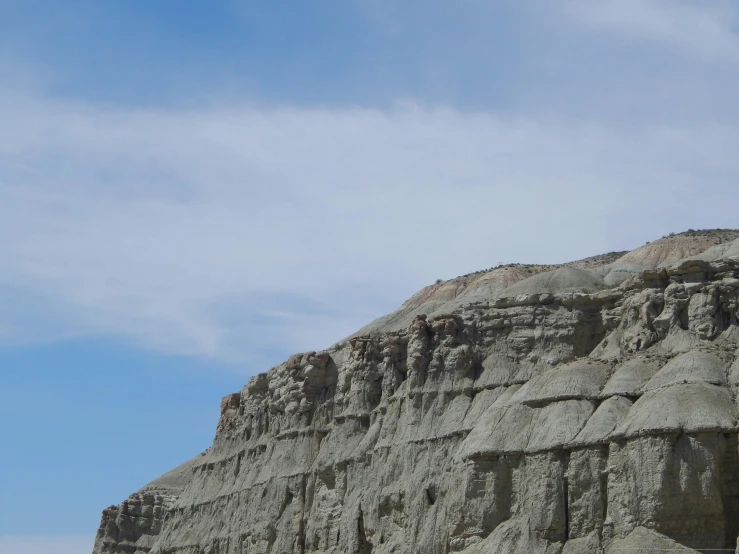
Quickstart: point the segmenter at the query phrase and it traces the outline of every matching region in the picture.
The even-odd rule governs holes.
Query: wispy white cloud
[[[528,73],[517,82],[498,84],[523,103],[477,110],[409,102],[385,108],[258,106],[229,101],[190,109],[148,109],[62,100],[43,93],[33,79],[16,79],[17,69],[34,74],[21,59],[0,66],[0,73],[26,85],[24,92],[0,91],[0,345],[95,335],[122,337],[144,347],[168,352],[250,362],[255,370],[287,351],[324,347],[398,304],[422,285],[504,261],[559,261],[619,248],[684,228],[734,226],[739,137],[733,90],[739,81],[714,63],[737,60],[736,3],[653,0],[568,0],[566,21],[561,18],[561,5],[547,4],[544,14],[521,8],[516,24],[532,33],[512,39]],[[640,49],[657,63],[666,45],[694,62],[654,76],[648,64],[633,72],[630,60],[613,55],[603,29],[630,40],[641,36]],[[378,25],[391,25],[400,15],[376,1]],[[591,59],[581,45],[598,42],[599,54]]]
[[[24,536],[0,535],[0,554],[88,554],[92,551],[94,538],[83,536],[68,536],[64,535],[56,536]]]
[[[0,104],[0,199],[0,290],[5,306],[0,315],[3,342],[47,340],[77,334],[102,334],[128,338],[141,346],[177,353],[263,362],[276,351],[325,347],[390,308],[423,284],[508,260],[558,261],[634,244],[629,241],[687,227],[731,225],[732,202],[709,203],[703,185],[728,200],[736,200],[739,163],[729,153],[739,147],[739,133],[734,126],[607,126],[562,119],[539,120],[408,104],[385,111],[366,109],[258,109],[247,106],[180,111],[119,109],[69,103],[38,97],[5,96]]]
[[[703,60],[739,63],[739,34],[736,29],[739,18],[739,4],[731,0],[717,0],[710,2],[695,0],[570,0],[566,4],[570,12],[586,24],[596,28],[625,33],[633,37],[640,37],[680,49],[687,53]]]

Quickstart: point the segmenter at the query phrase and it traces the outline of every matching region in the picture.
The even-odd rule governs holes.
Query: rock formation
[[[150,484],[118,506],[104,510],[94,554],[423,553],[642,554],[736,548],[739,531],[739,450],[736,395],[739,378],[739,231],[707,231],[669,236],[628,253],[607,255],[560,266],[504,266],[427,287],[400,308],[325,351],[299,354],[251,380],[243,390],[224,398],[214,443],[206,452]]]

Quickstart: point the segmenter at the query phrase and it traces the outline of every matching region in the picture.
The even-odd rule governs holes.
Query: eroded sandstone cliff
[[[401,308],[327,351],[300,354],[252,379],[242,391],[225,397],[212,448],[141,490],[120,505],[105,510],[95,546],[95,554],[418,553],[544,553],[549,554],[694,552],[698,549],[735,549],[739,532],[739,454],[736,395],[739,384],[739,247],[738,232],[678,234],[621,256],[605,256],[553,268],[538,266],[502,267],[427,289]]]

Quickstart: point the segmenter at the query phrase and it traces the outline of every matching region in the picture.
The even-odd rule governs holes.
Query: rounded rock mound
[[[699,382],[717,385],[727,385],[726,369],[722,360],[713,354],[697,351],[690,351],[674,358],[655,374],[643,387],[644,392],[680,383],[694,383]]]
[[[630,438],[643,435],[664,433],[727,432],[735,429],[736,419],[736,411],[728,388],[705,383],[689,383],[669,386],[647,392],[633,405],[623,423],[614,432],[610,438]]]
[[[596,399],[608,378],[609,370],[605,364],[589,360],[579,360],[574,362],[555,368],[533,378],[525,384],[521,388],[512,398],[512,402],[518,402],[529,405],[534,405],[548,402],[572,399]]]

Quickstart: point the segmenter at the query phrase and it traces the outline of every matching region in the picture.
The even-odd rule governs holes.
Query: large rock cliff
[[[607,255],[560,266],[504,266],[427,287],[396,311],[325,351],[299,354],[251,380],[241,392],[224,397],[214,443],[207,451],[104,512],[94,554],[421,553],[495,553],[558,554],[690,552],[708,549],[735,549],[739,532],[739,453],[736,394],[739,378],[739,232],[690,232],[656,241],[632,252]]]

